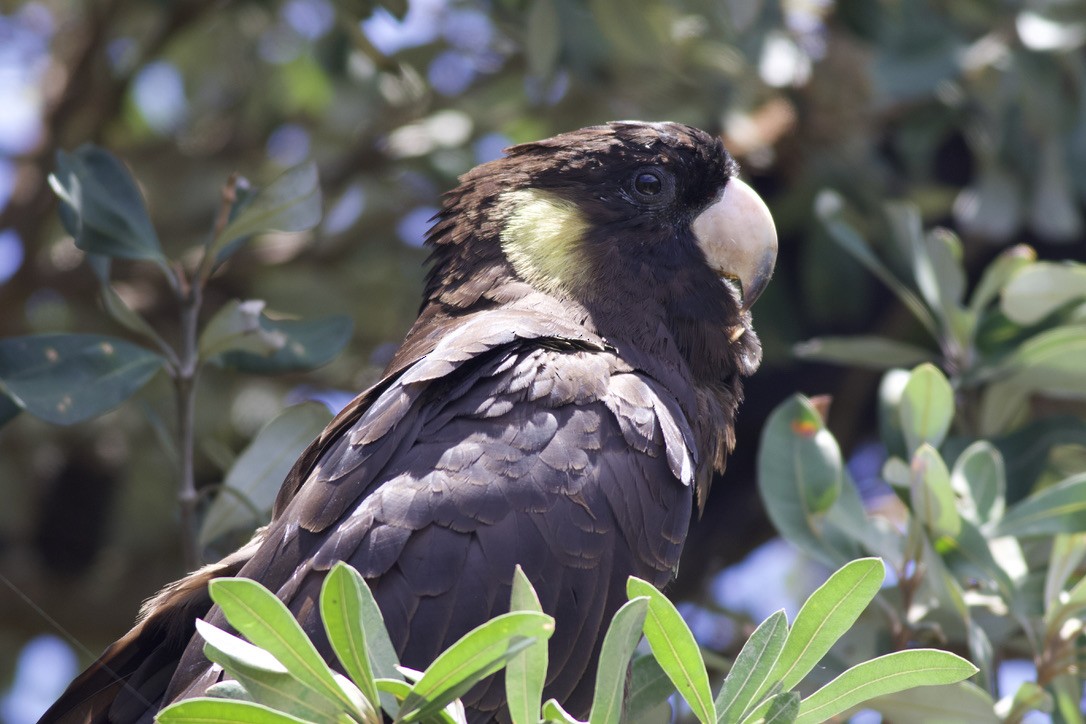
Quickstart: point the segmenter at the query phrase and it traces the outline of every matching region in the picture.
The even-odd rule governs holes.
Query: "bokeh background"
[[[684,121],[720,134],[775,214],[781,236],[780,270],[754,312],[767,354],[741,413],[738,448],[687,543],[679,579],[671,590],[706,646],[732,654],[750,625],[782,605],[791,611],[825,574],[774,537],[756,494],[754,464],[760,427],[771,408],[794,391],[835,396],[829,424],[847,452],[855,475],[877,497],[882,452],[874,437],[874,373],[799,361],[793,345],[816,335],[870,333],[907,340],[919,334],[912,321],[876,281],[832,243],[815,219],[812,202],[820,191],[834,188],[855,208],[875,249],[883,245],[879,208],[887,198],[917,203],[927,225],[946,225],[960,234],[973,273],[1010,243],[1029,243],[1045,258],[1084,258],[1083,202],[1086,197],[1086,4],[1079,1],[919,0],[388,0],[38,0],[0,4],[0,336],[52,331],[121,332],[95,302],[97,282],[59,223],[47,179],[57,151],[93,141],[118,154],[138,178],[167,253],[180,258],[207,238],[224,180],[235,171],[261,184],[300,162],[317,161],[325,203],[324,221],[311,233],[262,235],[213,279],[208,307],[236,298],[262,298],[276,311],[307,317],[344,313],[356,319],[352,342],[334,362],[310,374],[260,378],[209,370],[201,380],[197,433],[197,483],[212,487],[255,432],[287,404],[311,397],[336,407],[372,382],[413,319],[421,290],[427,222],[458,175],[511,145],[594,123],[623,118]],[[82,664],[130,627],[141,600],[181,573],[175,480],[148,418],[170,410],[170,389],[161,375],[134,400],[93,421],[63,429],[23,415],[0,430],[0,688],[0,719],[10,724],[30,721]],[[119,293],[167,335],[176,334],[176,306],[151,267],[120,263],[114,271]],[[1008,679],[1030,675],[1028,663],[1009,662],[1000,671]]]

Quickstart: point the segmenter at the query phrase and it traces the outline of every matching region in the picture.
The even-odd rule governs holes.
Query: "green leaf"
[[[777,530],[795,545],[833,566],[854,552],[828,537],[823,514],[832,506],[840,494],[843,484],[843,464],[837,442],[825,427],[819,414],[807,398],[797,395],[782,403],[773,411],[763,429],[759,448],[758,469],[758,486],[769,516]]]
[[[999,365],[998,370],[1003,374],[1009,374],[1012,381],[1023,388],[1052,396],[1079,399],[1086,398],[1086,367],[1079,362],[1086,357],[1086,325],[1068,325],[1053,328],[1032,337],[1021,344]]]
[[[0,339],[0,386],[17,405],[35,416],[55,424],[68,425],[100,415],[117,406],[148,382],[163,365],[163,359],[147,349],[113,337],[85,334],[47,334]]]
[[[1047,569],[1044,592],[1044,602],[1046,613],[1055,606],[1069,579],[1086,557],[1086,532],[1059,534],[1054,536]]]
[[[867,244],[855,229],[843,219],[843,201],[838,193],[830,191],[822,191],[816,199],[815,204],[816,214],[833,240],[881,281],[891,290],[925,327],[933,337],[938,337],[938,328],[929,310],[915,293],[903,284],[875,255]]]
[[[631,665],[630,680],[626,698],[626,712],[629,723],[642,722],[646,724],[655,724],[662,720],[656,713],[665,710],[670,717],[671,708],[668,700],[676,690],[669,677],[652,654],[636,657]]]
[[[666,672],[680,694],[686,701],[697,718],[705,724],[716,721],[715,709],[703,658],[693,635],[672,603],[650,583],[631,576],[627,582],[627,594],[630,599],[643,596],[649,599],[648,613],[644,625],[644,634],[660,667]]]
[[[797,720],[800,708],[800,697],[798,693],[789,691],[777,694],[772,700],[764,719],[764,724],[791,724]]]
[[[1034,262],[1037,253],[1030,247],[1026,245],[1017,245],[1001,252],[984,270],[970,300],[970,310],[975,315],[979,315],[1002,291],[1007,282],[1021,269]]]
[[[908,450],[911,454],[923,443],[927,443],[937,448],[943,442],[954,413],[953,391],[945,376],[932,364],[923,364],[913,370],[903,391],[899,410],[901,422]]]
[[[866,558],[850,562],[837,571],[807,599],[798,614],[789,633],[783,650],[769,678],[772,681],[781,681],[783,690],[790,690],[806,676],[838,640],[852,625],[876,595],[885,577],[884,563],[878,558]]]
[[[17,416],[23,409],[11,397],[0,390],[0,427],[2,427]],[[2,382],[0,382],[0,387],[2,387]]]
[[[962,516],[976,525],[980,525],[997,520],[1002,516],[1005,502],[1006,478],[1002,454],[990,443],[981,439],[969,445],[958,457],[954,464],[950,479],[952,489],[959,499],[958,508]]]
[[[369,657],[365,632],[362,622],[362,590],[366,585],[362,577],[355,569],[340,561],[335,564],[323,582],[319,601],[322,620],[329,642],[339,661],[374,709],[379,706],[379,695]]]
[[[548,664],[548,649],[546,645],[530,646],[509,660],[506,666],[505,679],[508,709],[513,724],[534,724],[538,721]],[[531,611],[542,613],[542,607],[535,591],[519,563],[515,568],[511,594],[511,611]]]
[[[108,314],[121,325],[146,339],[162,343],[160,336],[150,325],[144,317],[130,307],[117,292],[110,283],[110,271],[113,261],[108,257],[98,254],[89,253],[86,260],[99,281],[99,290],[103,305]]]
[[[318,436],[331,419],[332,415],[322,403],[308,402],[287,408],[263,427],[237,459],[224,480],[223,487],[210,506],[204,518],[199,535],[200,544],[205,545],[224,533],[245,526],[254,526],[262,521],[253,519],[253,511],[270,511],[282,482],[297,459],[313,439]]]
[[[399,705],[395,697],[380,686],[380,679],[402,680],[397,653],[392,643],[382,614],[371,591],[363,579],[358,590],[360,597],[361,621],[365,635],[371,668],[378,681],[378,690],[382,692],[381,699],[381,707],[392,716],[397,716]]]
[[[265,188],[258,190],[254,197],[225,227],[211,245],[207,253],[213,257],[234,240],[259,232],[273,230],[285,232],[305,231],[316,226],[321,218],[321,198],[316,163],[310,162],[288,170]]]
[[[453,700],[461,696],[477,683],[502,668],[508,660],[530,645],[544,645],[554,631],[554,620],[546,614],[530,611],[518,611],[496,617],[469,632],[445,651],[429,666],[403,703],[396,721],[409,722],[424,720]]]
[[[215,359],[224,366],[241,371],[257,374],[274,374],[315,369],[328,363],[339,354],[349,341],[353,330],[353,321],[348,315],[335,315],[309,320],[273,319],[261,314],[259,324],[263,334],[281,336],[284,344],[268,354],[259,354],[241,349],[226,350]]]
[[[912,450],[907,450],[901,423],[900,407],[905,388],[910,378],[910,373],[903,369],[891,369],[884,374],[880,383],[878,393],[878,414],[879,434],[889,456],[895,456],[905,459],[910,457]]]
[[[155,720],[163,724],[307,724],[307,720],[289,715],[259,704],[208,697],[189,699],[170,705],[157,714]]]
[[[968,722],[972,724],[998,724],[1002,720],[993,713],[994,702],[984,690],[970,682],[963,681],[955,684],[918,687],[876,697],[863,703],[862,707],[878,711],[895,724],[930,724],[934,722]]]
[[[917,346],[887,338],[872,336],[852,336],[850,337],[819,337],[795,346],[794,351],[797,357],[810,360],[877,369],[888,369],[898,367],[911,367],[920,363],[935,360],[935,353]]]
[[[292,676],[328,698],[340,701],[353,713],[364,718],[356,702],[347,695],[336,681],[331,671],[287,607],[272,593],[256,582],[245,578],[219,578],[209,583],[209,591],[214,602],[219,605],[230,624],[257,646],[266,650],[284,665]]]
[[[62,218],[75,239],[76,246],[85,251],[112,257],[148,260],[165,265],[158,239],[150,220],[136,182],[118,159],[104,149],[87,144],[70,154],[63,151],[57,151],[57,170],[49,176],[49,184],[60,199],[64,213]]]
[[[774,682],[768,678],[784,647],[788,634],[787,618],[783,610],[774,613],[759,625],[747,640],[736,659],[716,698],[717,721],[728,724],[741,721],[745,712]]]
[[[253,702],[253,698],[241,682],[236,680],[229,679],[221,681],[209,687],[205,693],[209,697]]]
[[[553,722],[560,724],[580,724],[580,721],[571,715],[554,699],[549,699],[542,707],[542,713],[544,721],[548,723]]]
[[[1018,537],[1075,533],[1086,530],[1086,473],[1067,478],[1057,484],[1033,494],[1008,510],[996,528],[996,535]]]
[[[534,0],[527,15],[524,48],[528,69],[531,74],[539,78],[548,78],[553,74],[562,46],[562,37],[559,16],[553,0]]]
[[[896,652],[870,660],[847,670],[832,681],[802,701],[797,724],[815,724],[826,721],[854,706],[869,699],[915,687],[954,683],[964,680],[977,672],[977,668],[968,661],[948,652],[931,649],[916,649]]]
[[[233,300],[227,302],[209,321],[200,336],[199,343],[200,358],[205,360],[227,351],[241,351],[266,356],[282,348],[286,342],[285,335],[275,330],[268,330],[260,323],[266,303],[262,300]]]
[[[648,612],[649,598],[638,597],[630,600],[619,609],[612,619],[602,645],[589,722],[593,724],[619,724],[622,719],[624,690],[631,658],[642,635],[642,629]]]
[[[1086,266],[1073,263],[1036,262],[1021,269],[1004,287],[1001,299],[1001,309],[1008,318],[1024,327],[1039,323],[1051,314],[1069,303],[1086,299]]]
[[[950,474],[938,451],[928,443],[921,443],[912,458],[910,469],[910,487],[912,508],[914,513],[931,533],[934,540],[942,537],[955,538],[961,528],[961,520],[957,510],[956,499],[950,480]]]
[[[197,618],[196,629],[205,642],[204,653],[209,660],[223,667],[226,672],[242,683],[251,700],[288,714],[315,721],[333,719],[345,710],[342,704],[324,693],[304,684],[291,675],[283,665],[268,652]]]

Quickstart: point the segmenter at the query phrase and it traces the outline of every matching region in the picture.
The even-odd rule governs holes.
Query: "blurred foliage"
[[[409,3],[283,0],[155,2],[42,0],[2,6],[3,61],[16,79],[0,143],[0,251],[22,255],[0,286],[0,338],[71,332],[140,341],[136,312],[170,346],[183,338],[178,299],[155,260],[117,253],[107,271],[57,218],[49,174],[77,171],[84,142],[108,148],[132,170],[154,226],[155,253],[195,270],[220,206],[220,190],[235,171],[265,184],[311,159],[320,171],[324,217],[312,231],[255,234],[244,247],[228,248],[207,287],[202,326],[234,300],[263,300],[302,319],[351,317],[356,329],[343,355],[313,372],[303,363],[271,377],[206,365],[196,397],[195,479],[202,513],[236,459],[288,404],[306,399],[340,400],[371,382],[410,323],[418,304],[425,253],[417,248],[427,219],[458,175],[506,145],[616,118],[683,121],[720,133],[774,213],[781,233],[780,270],[754,312],[767,361],[749,384],[736,451],[688,545],[676,593],[705,603],[704,579],[772,534],[754,492],[755,440],[770,409],[793,390],[834,393],[830,424],[846,453],[876,430],[878,376],[793,358],[794,343],[821,336],[823,355],[845,336],[865,335],[864,360],[876,368],[935,360],[956,391],[955,420],[973,436],[991,436],[1006,458],[1009,505],[1083,468],[1081,395],[1064,395],[1074,339],[1029,334],[1053,315],[1073,314],[1072,297],[1030,294],[1038,288],[1074,289],[1078,272],[1039,263],[1013,287],[980,276],[994,258],[1009,277],[1022,254],[1003,247],[1028,243],[1043,260],[1084,257],[1082,203],[1086,196],[1086,5],[1054,0],[1019,3],[862,0],[768,2],[645,0],[634,13],[623,0],[418,0]],[[127,405],[84,424],[61,428],[22,414],[0,430],[0,572],[95,652],[129,627],[141,598],[181,572],[177,508],[160,442],[175,435],[169,377],[156,373]],[[7,680],[15,646],[49,625],[15,596],[0,596],[0,680]],[[899,244],[919,239],[928,251],[934,279],[891,294],[883,282],[914,279],[916,261]],[[294,334],[289,321],[258,315],[259,328],[270,336]],[[841,250],[853,241],[880,261],[879,282],[864,259]],[[827,479],[811,504],[832,507],[838,483]],[[238,541],[205,533],[211,558]],[[928,239],[909,230],[938,225],[958,235]],[[1058,362],[1042,374],[1014,375],[1041,358]],[[1039,436],[1048,443],[1043,460],[1024,454]],[[945,278],[948,258],[960,260],[960,274]],[[0,397],[0,421],[19,409]],[[242,350],[219,357],[240,369]],[[932,301],[927,292],[946,288],[955,293]],[[30,130],[18,137],[16,120],[27,118]],[[966,305],[957,290],[975,288]]]

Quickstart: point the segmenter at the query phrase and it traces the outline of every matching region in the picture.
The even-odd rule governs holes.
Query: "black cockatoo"
[[[473,169],[449,195],[428,236],[432,262],[419,316],[380,382],[350,403],[298,460],[279,493],[271,521],[243,549],[167,587],[146,604],[139,623],[73,684],[42,721],[149,722],[161,706],[202,692],[222,675],[204,657],[193,619],[226,625],[207,593],[207,581],[220,576],[252,577],[277,593],[309,632],[321,631],[316,602],[324,574],[340,559],[356,567],[370,583],[404,665],[422,669],[450,644],[483,621],[507,611],[514,566],[521,564],[555,622],[546,691],[575,715],[587,715],[603,632],[625,597],[625,582],[633,574],[662,587],[673,577],[692,516],[734,443],[733,426],[744,378],[759,366],[761,350],[747,311],[770,277],[776,256],[776,234],[765,204],[736,176],[737,166],[717,137],[676,123],[615,122],[513,147],[502,158]],[[474,688],[464,699],[473,721],[493,720],[504,706],[504,688],[497,677]]]

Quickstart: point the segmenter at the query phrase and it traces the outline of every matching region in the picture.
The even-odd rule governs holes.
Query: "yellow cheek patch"
[[[532,189],[523,189],[504,193],[500,203],[510,209],[500,235],[502,249],[518,274],[532,285],[551,291],[561,288],[570,291],[587,289],[591,272],[588,267],[582,243],[588,223],[576,205],[543,191]]]

